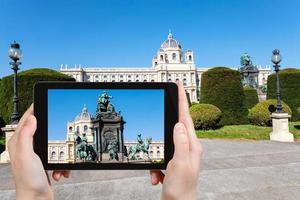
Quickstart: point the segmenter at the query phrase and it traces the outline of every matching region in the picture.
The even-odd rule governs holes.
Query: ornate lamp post
[[[276,110],[271,115],[273,129],[271,133],[270,134],[270,140],[276,141],[287,142],[293,142],[294,140],[294,136],[289,131],[289,125],[288,127],[290,115],[289,114],[282,111],[281,97],[280,90],[279,74],[279,70],[281,59],[280,51],[277,49],[275,49],[272,56],[271,61],[273,62],[276,74],[276,81],[277,91],[276,89],[277,103]]]
[[[17,124],[20,118],[20,116],[18,112],[18,103],[19,101],[18,96],[17,77],[17,71],[19,70],[18,66],[22,63],[21,62],[17,62],[21,59],[22,55],[22,52],[20,48],[20,45],[14,41],[11,45],[11,46],[8,52],[9,57],[14,61],[12,62],[10,62],[11,68],[13,69],[14,73],[14,94],[13,96],[14,110],[11,116],[11,123],[13,124]]]
[[[278,49],[274,49],[276,50],[273,50],[273,54],[271,60],[273,62],[274,66],[273,66],[275,70],[276,74],[276,94],[277,100],[276,113],[281,113],[282,111],[281,97],[280,90],[280,84],[279,75],[280,67],[279,63],[281,62],[281,58],[280,51]]]

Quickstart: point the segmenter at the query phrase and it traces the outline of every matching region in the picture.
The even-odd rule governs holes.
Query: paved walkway
[[[277,200],[300,200],[300,143],[282,143],[266,141],[244,141],[210,140],[202,140],[204,151],[203,165],[198,187],[199,195],[198,199],[205,200],[264,200],[268,199]],[[112,200],[116,199],[121,200],[134,199],[153,200],[159,199],[161,186],[151,186],[148,171],[73,171],[70,178],[54,184],[54,190],[56,199],[87,200],[99,199],[108,200]],[[0,165],[0,199],[3,200],[16,198],[9,165]]]

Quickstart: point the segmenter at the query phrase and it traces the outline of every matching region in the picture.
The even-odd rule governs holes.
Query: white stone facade
[[[118,68],[110,67],[112,68],[100,67],[82,67],[81,65],[70,68],[66,65],[61,65],[60,73],[61,72],[75,78],[79,82],[174,82],[177,80],[181,80],[190,98],[191,102],[198,102],[200,97],[201,74],[210,68],[196,68],[193,52],[194,51],[188,50],[184,52],[179,42],[174,39],[172,34],[169,33],[168,37],[161,45],[158,51],[152,60],[152,67],[146,68]],[[268,76],[272,71],[270,66],[262,67],[258,66],[259,71],[258,80],[258,85],[260,86],[266,83]]]

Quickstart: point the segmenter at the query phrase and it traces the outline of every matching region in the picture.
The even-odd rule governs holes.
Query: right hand
[[[189,109],[188,105],[185,91],[181,82],[178,84],[179,96],[179,121],[174,128],[173,135],[175,150],[172,160],[168,164],[165,174],[160,171],[151,171],[151,181],[153,185],[157,185],[160,181],[163,184],[162,189],[161,200],[197,200],[197,186],[201,160],[202,154],[202,147],[195,133],[193,122],[189,113]]]

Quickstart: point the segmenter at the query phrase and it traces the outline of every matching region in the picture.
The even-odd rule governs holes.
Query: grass
[[[228,126],[225,126],[219,129],[213,130],[197,130],[196,133],[198,137],[199,138],[220,139],[240,139],[261,140],[267,140],[269,139],[269,135],[272,130],[272,127],[265,127],[253,125],[232,125]],[[300,122],[290,122],[289,125],[290,132],[294,134],[295,139],[300,139]]]

